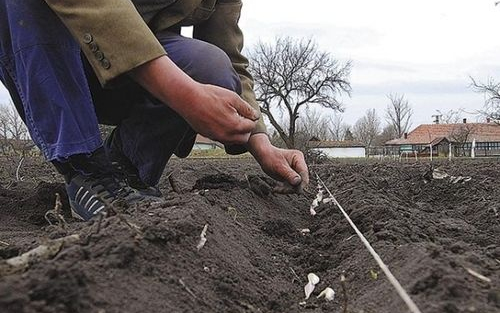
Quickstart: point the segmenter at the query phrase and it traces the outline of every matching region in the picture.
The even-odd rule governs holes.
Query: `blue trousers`
[[[123,152],[138,169],[142,179],[150,185],[156,185],[170,157],[176,151],[182,156],[191,150],[195,134],[184,119],[133,82],[114,89],[103,89],[86,61],[82,58],[79,46],[58,18],[42,0],[0,0],[0,79],[8,90],[34,141],[48,160],[63,160],[72,155],[90,153],[102,146],[98,123],[116,125],[122,142]],[[194,79],[202,83],[217,85],[239,93],[241,89],[240,81],[228,57],[222,50],[206,42],[184,37],[175,32],[165,31],[156,35],[175,64]]]

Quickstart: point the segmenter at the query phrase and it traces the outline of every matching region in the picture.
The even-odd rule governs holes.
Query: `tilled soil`
[[[55,192],[63,193],[63,186],[56,182],[40,182],[35,176],[50,178],[50,168],[44,167],[39,174],[35,165],[32,176],[25,172],[25,181],[14,184],[2,184],[0,190],[0,260],[16,256],[50,240],[79,233],[81,241],[63,247],[51,260],[34,260],[26,272],[0,276],[0,312],[350,312],[355,313],[408,312],[406,307],[337,208],[330,203],[320,205],[314,218],[308,211],[317,191],[315,178],[304,195],[277,195],[268,192],[273,182],[266,178],[254,162],[246,159],[228,160],[174,160],[177,193],[168,185],[166,175],[161,185],[166,197],[166,203],[110,210],[110,216],[85,223],[67,217],[67,226],[48,225],[44,218],[44,213],[54,207]],[[500,312],[500,185],[500,168],[496,162],[482,160],[474,162],[437,163],[432,169],[427,163],[362,162],[358,163],[331,162],[311,167],[312,178],[318,174],[352,218],[423,312],[478,312],[483,313]],[[312,297],[304,301],[304,287],[309,272],[315,273],[321,278]],[[335,300],[330,302],[315,297],[328,285],[336,291]],[[205,247],[197,250],[201,231],[208,224]],[[452,176],[434,180],[432,173],[435,167]],[[346,277],[345,292],[340,282],[341,273]],[[63,196],[63,208],[68,214],[68,206]]]

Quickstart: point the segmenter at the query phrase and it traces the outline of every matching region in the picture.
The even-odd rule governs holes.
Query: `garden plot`
[[[21,171],[24,180],[11,185],[6,176],[0,190],[0,274],[7,261],[43,247],[58,243],[51,253],[31,258],[24,267],[0,275],[0,312],[308,312],[408,312],[407,308],[336,206],[320,201],[311,216],[311,204],[317,195],[317,180],[313,181],[304,195],[278,195],[272,193],[273,182],[266,178],[253,161],[245,159],[227,160],[176,160],[171,167],[176,169],[175,184],[179,193],[172,191],[166,175],[161,184],[168,200],[164,204],[114,209],[113,216],[84,223],[69,218],[67,199],[61,198],[67,225],[49,225],[43,215],[54,208],[55,192],[63,194],[61,183],[53,182],[47,166],[41,169],[27,161]],[[346,164],[331,162],[311,167],[312,177],[317,173],[384,261],[422,312],[500,312],[500,216],[500,168],[496,162],[479,161],[435,164],[432,168],[426,163],[363,163]],[[313,289],[306,300],[305,287],[312,282]]]

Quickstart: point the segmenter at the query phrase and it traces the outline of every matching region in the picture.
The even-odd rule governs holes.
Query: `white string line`
[[[406,304],[412,313],[422,313],[399,282],[394,276],[375,250],[353,222],[345,211],[327,187],[326,185],[316,173],[316,175],[318,180],[323,186],[349,223],[370,253],[396,290],[399,295]]]

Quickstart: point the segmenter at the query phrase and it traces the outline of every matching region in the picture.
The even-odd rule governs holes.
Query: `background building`
[[[219,149],[223,149],[223,145],[221,143],[214,141],[199,134],[196,137],[195,143],[193,147],[193,150],[204,150]]]
[[[491,122],[487,123],[468,123],[464,118],[463,123],[447,124],[424,124],[419,126],[409,133],[398,139],[391,140],[385,143],[386,150],[389,154],[416,153],[419,155],[430,155],[431,150],[433,156],[447,156],[451,147],[453,156],[470,156],[472,147],[475,144],[475,156],[500,156],[500,125]]]
[[[360,158],[366,156],[366,150],[364,144],[354,141],[323,141],[316,138],[312,138],[308,143],[308,148],[313,151],[317,151],[323,153],[328,157],[335,158]]]

